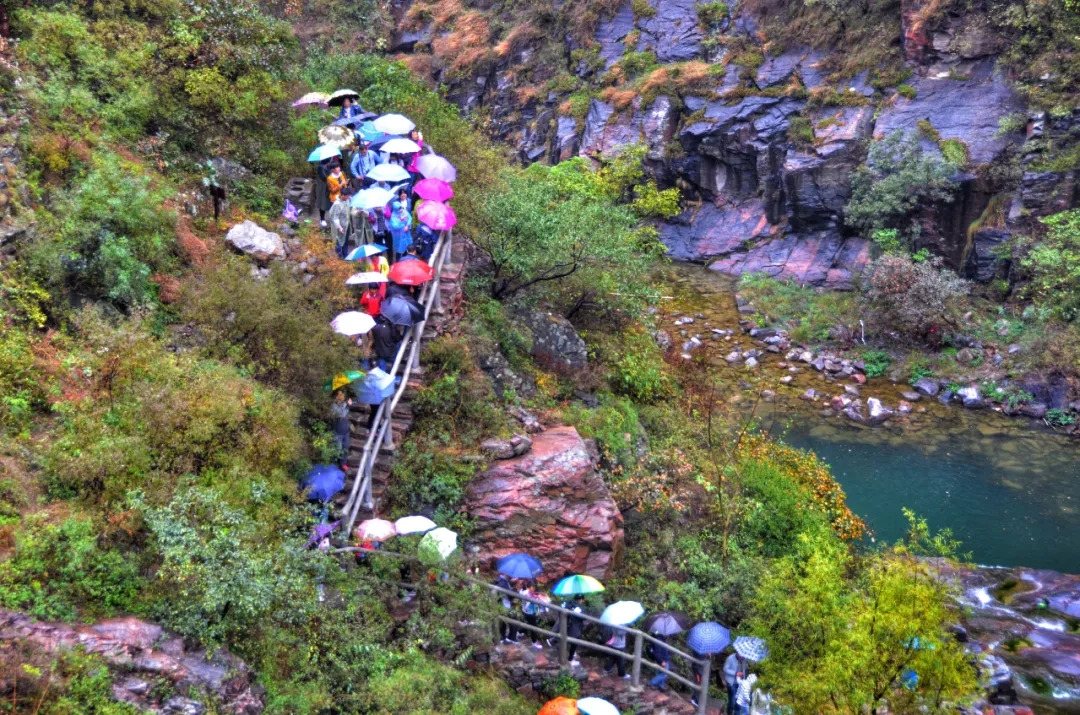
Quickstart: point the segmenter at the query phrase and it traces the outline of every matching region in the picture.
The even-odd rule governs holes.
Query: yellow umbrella
[[[325,389],[332,392],[350,384],[355,381],[363,378],[365,373],[358,371],[346,371],[348,372],[336,374],[329,383],[325,387]]]

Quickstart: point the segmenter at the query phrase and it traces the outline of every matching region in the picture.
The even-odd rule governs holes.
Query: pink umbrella
[[[457,221],[455,213],[450,207],[443,203],[434,201],[425,201],[419,206],[418,213],[419,220],[434,230],[441,231],[447,230],[456,225]]]
[[[309,105],[326,105],[330,97],[329,95],[319,92],[309,92],[293,103],[294,107]]]
[[[454,197],[454,192],[451,186],[446,182],[437,178],[425,178],[415,184],[413,191],[423,199],[439,202],[444,202]]]
[[[440,179],[448,183],[456,181],[456,170],[450,162],[441,156],[434,154],[425,154],[417,160],[416,165],[419,172],[427,178],[433,178]]]

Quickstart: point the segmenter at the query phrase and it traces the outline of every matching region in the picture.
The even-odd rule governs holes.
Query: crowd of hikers
[[[457,221],[444,201],[453,196],[454,168],[440,156],[426,173],[420,157],[425,148],[422,132],[402,115],[377,116],[364,112],[352,90],[340,90],[332,95],[308,94],[294,105],[341,106],[336,122],[319,132],[320,145],[308,156],[315,168],[313,213],[341,259],[355,262],[357,272],[347,283],[360,287],[356,311],[343,312],[331,324],[336,331],[355,339],[363,354],[358,370],[335,377],[328,386],[332,393],[330,421],[342,467],[317,465],[305,482],[310,497],[322,503],[321,518],[309,545],[329,549],[329,536],[341,522],[327,523],[330,498],[345,486],[342,479],[351,439],[350,409],[354,400],[371,405],[367,429],[373,429],[378,405],[387,398],[386,385],[394,385],[392,370],[407,329],[425,313],[417,298],[418,287],[434,276],[428,263],[437,244],[438,233]],[[667,639],[687,629],[686,648],[701,661],[735,647],[723,663],[722,678],[728,694],[727,714],[749,714],[755,675],[751,674],[746,653],[761,655],[766,651],[759,639],[742,637],[732,643],[727,629],[713,622],[690,627],[681,615],[667,612],[645,618],[644,627],[658,641],[648,643],[650,660],[671,671],[674,665]],[[558,618],[565,618],[568,639],[592,639],[621,654],[606,653],[605,672],[627,679],[627,627],[645,612],[636,602],[619,602],[604,610],[601,626],[583,616],[592,615],[585,596],[593,598],[604,586],[591,577],[574,575],[560,581],[552,591],[569,613],[557,615],[553,631],[559,632]],[[542,568],[532,556],[517,554],[502,559],[496,566],[502,608],[511,621],[499,621],[502,644],[539,649],[559,646],[558,637],[548,638],[513,621],[521,621],[535,629],[554,614],[545,605],[552,600],[538,589],[535,577]],[[386,537],[409,533],[448,532],[422,516],[404,517],[393,524],[377,518],[363,522],[354,533],[358,546],[377,550]],[[623,620],[608,621],[609,609],[629,605],[638,609]],[[669,676],[658,671],[648,685],[665,691]],[[566,646],[571,666],[578,666],[578,644],[568,640]],[[526,564],[528,578],[503,566],[508,560]],[[694,663],[691,676],[701,684],[702,667]],[[297,208],[287,205],[285,215],[295,220]],[[424,522],[406,529],[403,522]],[[753,641],[751,651],[739,648]],[[351,386],[353,399],[344,391]]]
[[[528,578],[509,578],[501,572],[493,584],[505,591],[516,591],[521,598],[514,598],[508,592],[500,595],[500,604],[510,621],[499,621],[500,643],[543,650],[545,642],[549,647],[559,648],[559,637],[548,638],[534,630],[519,628],[515,621],[522,621],[533,628],[540,627],[540,618],[548,611],[540,602],[551,602],[550,598],[539,589],[535,580]],[[613,650],[627,652],[627,630],[617,625],[600,625],[579,616],[586,615],[603,618],[603,609],[589,608],[585,594],[575,594],[558,605],[575,615],[567,615],[566,633],[569,639],[593,640]],[[727,715],[748,715],[757,675],[750,672],[751,659],[738,649],[739,641],[723,661],[721,679],[727,692]],[[674,623],[683,619],[678,614],[662,612],[644,620],[645,628],[659,642],[649,642],[647,654],[650,660],[668,670],[673,670],[673,661],[668,639],[674,635],[671,631],[683,631],[685,626]],[[704,649],[704,653],[695,650],[694,630],[690,631],[686,646],[695,658],[703,660],[726,650],[730,642],[712,640]],[[607,654],[603,667],[605,674],[615,673],[624,680],[631,680],[627,670],[628,655]],[[658,672],[649,680],[648,685],[662,691],[667,689],[668,674]],[[578,644],[568,639],[567,651],[572,668],[579,666]],[[693,679],[700,684],[703,672],[702,666],[694,664],[691,668]],[[713,626],[722,634],[728,631],[717,624],[701,624]],[[746,639],[759,649],[758,639]],[[558,617],[551,629],[558,630]],[[697,706],[697,694],[690,701]]]

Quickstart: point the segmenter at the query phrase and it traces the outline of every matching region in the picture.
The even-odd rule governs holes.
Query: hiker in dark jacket
[[[517,626],[512,622],[508,623],[507,621],[499,620],[499,627],[501,642],[507,644],[516,643],[517,633]],[[513,608],[513,598],[507,594],[499,594],[500,604],[508,617],[511,615]],[[494,585],[502,589],[509,591],[513,590],[512,585],[507,577],[500,573]]]
[[[652,658],[656,663],[669,670],[671,669],[671,653],[669,648],[665,645],[667,641],[666,636],[661,635],[657,635],[656,639],[662,643],[650,643],[650,649]],[[649,681],[649,685],[662,691],[666,689],[667,675],[661,672],[657,672],[657,674]]]

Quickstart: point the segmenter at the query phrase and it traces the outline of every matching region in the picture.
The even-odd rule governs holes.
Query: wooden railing
[[[374,508],[372,496],[372,472],[381,447],[393,447],[392,415],[408,386],[413,369],[419,367],[420,353],[424,330],[431,311],[439,308],[442,267],[451,259],[453,244],[453,230],[441,231],[429,263],[434,270],[434,277],[422,287],[419,302],[424,308],[424,317],[407,331],[399,347],[389,374],[396,377],[404,359],[404,366],[396,392],[378,405],[376,417],[365,443],[349,497],[342,511],[346,521],[345,535],[350,534],[361,508],[370,510]]]
[[[476,579],[465,576],[457,576],[465,583],[486,588],[499,598],[504,596],[534,604],[547,611],[557,614],[557,631],[531,625],[515,617],[500,615],[498,619],[523,631],[534,632],[559,641],[559,664],[566,668],[569,664],[569,644],[610,656],[626,658],[630,664],[631,686],[637,688],[641,686],[641,672],[643,666],[664,675],[684,685],[697,695],[697,715],[705,715],[711,676],[711,660],[707,657],[699,657],[683,651],[666,642],[660,640],[648,633],[634,628],[608,624],[593,616],[575,611]],[[623,651],[567,635],[569,618],[575,618],[604,627],[624,632],[633,643],[633,652]],[[643,653],[646,641],[666,648],[672,656],[672,666],[677,658],[692,670],[696,665],[700,670],[700,683],[647,658]],[[416,561],[415,557],[387,550],[358,547],[347,547],[334,550],[338,553],[352,552],[388,556],[394,558]]]

